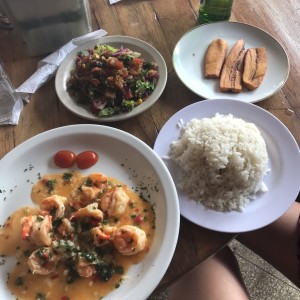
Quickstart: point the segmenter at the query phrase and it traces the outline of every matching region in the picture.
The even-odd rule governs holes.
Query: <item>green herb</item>
[[[36,300],[46,300],[46,296],[42,293],[39,293],[39,291],[36,295]]]
[[[115,266],[114,270],[116,274],[124,274],[124,270],[123,266]]]
[[[104,264],[97,265],[96,270],[97,268],[97,273],[102,281],[106,282],[107,281],[112,277],[114,270],[114,268],[112,264],[106,264],[102,263]]]
[[[133,100],[123,100],[121,103],[121,111],[124,112],[128,112],[132,111],[135,106],[136,106],[136,102]]]
[[[86,252],[82,252],[81,255],[81,256],[85,258],[87,262],[95,262],[96,260],[96,255],[92,253],[85,251]]]
[[[23,251],[23,254],[25,257],[29,257],[31,253],[31,251],[30,250],[27,250]]]
[[[111,107],[107,107],[103,109],[99,112],[99,116],[102,117],[109,117],[115,114],[115,109]]]
[[[142,97],[143,94],[148,91],[153,91],[155,87],[155,86],[154,82],[144,81],[140,79],[136,81],[135,88],[136,88],[135,93],[137,96]]]
[[[49,195],[54,189],[55,183],[56,185],[56,180],[54,179],[52,180],[47,180],[45,183],[48,190]]]
[[[92,186],[93,182],[91,178],[87,178],[87,180],[85,182],[85,186],[90,187]]]
[[[16,277],[15,284],[18,286],[20,286],[24,284],[24,281],[22,277],[18,277],[17,279]]]
[[[73,174],[69,173],[64,173],[63,176],[63,180],[68,183],[70,182],[72,177],[73,177]]]

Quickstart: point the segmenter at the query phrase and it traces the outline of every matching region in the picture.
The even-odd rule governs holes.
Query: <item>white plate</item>
[[[198,95],[206,99],[216,99],[216,98],[241,100],[246,102],[253,103],[269,97],[275,93],[283,86],[287,79],[289,72],[289,61],[286,52],[277,40],[266,32],[258,28],[243,23],[231,22],[219,22],[199,26],[191,30],[181,37],[174,49],[173,56],[173,64],[176,72],[181,81],[192,91]],[[205,79],[203,72],[205,54],[209,44],[216,38],[224,38],[228,43],[228,52],[238,39],[243,38],[245,41],[245,49],[253,47],[265,47],[267,51],[267,57],[268,61],[266,74],[262,83],[256,90],[250,91],[244,89],[241,93],[223,93],[219,91],[219,79]]]
[[[0,213],[0,224],[3,224],[7,217],[19,207],[33,204],[30,200],[30,193],[33,183],[38,180],[38,174],[64,172],[64,169],[57,168],[53,162],[53,156],[58,150],[69,149],[77,153],[87,150],[95,150],[99,155],[99,162],[91,168],[84,170],[85,174],[98,171],[121,180],[133,188],[146,187],[151,196],[149,200],[153,203],[156,215],[156,230],[154,240],[149,252],[141,263],[135,265],[129,270],[128,277],[120,287],[104,298],[112,300],[123,299],[146,299],[155,288],[165,273],[173,255],[177,241],[179,228],[180,217],[178,200],[175,186],[169,172],[164,164],[153,150],[140,140],[125,132],[109,127],[98,125],[73,125],[47,131],[28,140],[7,154],[0,162],[0,202],[1,206]],[[1,277],[0,284],[0,300],[15,299],[7,289],[6,284],[7,273],[11,265],[7,262],[0,270]]]
[[[60,100],[65,107],[74,114],[86,119],[98,122],[112,122],[119,121],[131,118],[143,112],[148,109],[158,100],[164,89],[167,81],[167,69],[166,64],[161,54],[151,45],[141,40],[135,38],[124,36],[108,36],[85,43],[71,52],[67,56],[61,64],[58,69],[55,80],[55,84],[56,92]],[[154,91],[152,93],[143,103],[135,108],[130,112],[106,118],[101,118],[94,115],[83,107],[78,105],[72,97],[68,94],[66,84],[70,77],[70,72],[74,69],[75,65],[74,60],[79,51],[85,51],[89,48],[93,48],[97,44],[103,45],[104,43],[117,48],[123,47],[127,47],[132,50],[141,53],[141,57],[148,61],[152,61],[158,64],[160,76]]]
[[[180,130],[177,124],[181,118],[185,124],[193,118],[213,117],[216,113],[227,114],[231,114],[248,122],[256,124],[265,140],[269,157],[269,166],[271,170],[268,175],[264,177],[264,181],[268,187],[269,191],[260,195],[254,200],[247,205],[244,212],[226,212],[226,213],[205,209],[202,204],[198,204],[179,189],[177,189],[179,198],[181,214],[194,223],[209,229],[225,232],[244,232],[260,228],[271,223],[283,214],[295,200],[298,194],[300,187],[300,157],[298,145],[289,131],[278,119],[268,112],[256,105],[234,100],[224,99],[217,99],[213,100],[204,100],[186,107],[178,112],[168,120],[161,130],[154,145],[154,149],[164,161],[168,168],[176,184],[178,178],[179,170],[173,161],[166,159],[169,154],[169,151],[171,142],[177,140],[179,136]]]

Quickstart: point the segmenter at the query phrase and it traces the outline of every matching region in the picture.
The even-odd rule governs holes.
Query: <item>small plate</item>
[[[161,54],[151,45],[141,40],[135,38],[124,36],[107,36],[100,39],[87,42],[69,53],[59,67],[55,79],[55,86],[57,95],[64,106],[70,111],[76,115],[89,120],[103,123],[104,122],[112,122],[119,121],[131,118],[143,112],[148,109],[158,100],[164,89],[167,81],[167,69],[166,64]],[[96,116],[83,107],[78,105],[70,95],[67,90],[67,81],[69,80],[71,71],[75,66],[74,60],[80,50],[84,52],[89,48],[93,48],[97,44],[102,45],[107,44],[116,48],[127,47],[132,50],[141,53],[141,57],[148,61],[152,61],[157,63],[160,76],[154,91],[152,93],[142,104],[136,107],[130,112],[117,115],[105,118]]]
[[[183,35],[174,48],[173,57],[173,64],[176,72],[181,81],[192,91],[198,95],[206,99],[215,99],[219,98],[240,100],[245,102],[252,103],[268,98],[278,91],[284,84],[288,78],[289,70],[289,62],[287,54],[281,44],[273,37],[266,32],[256,27],[247,24],[235,22],[219,22],[199,26],[189,31]],[[204,78],[204,60],[207,49],[210,43],[217,38],[224,38],[228,43],[228,53],[237,40],[243,38],[245,41],[245,49],[261,47],[265,47],[267,51],[267,72],[261,85],[253,91],[249,91],[245,89],[239,93],[225,93],[219,91],[219,79],[208,79]]]
[[[26,141],[14,149],[0,160],[0,224],[4,224],[5,220],[18,208],[28,205],[33,206],[30,196],[32,185],[44,174],[67,172],[66,169],[59,168],[54,165],[53,156],[56,152],[63,149],[70,150],[78,154],[83,151],[90,150],[96,151],[99,156],[99,160],[95,166],[85,170],[78,170],[75,165],[71,170],[77,170],[86,175],[95,172],[101,172],[122,181],[134,190],[138,191],[142,188],[147,190],[149,200],[153,205],[156,215],[155,236],[149,251],[143,260],[130,268],[126,278],[119,288],[114,290],[103,299],[115,300],[120,299],[146,299],[154,290],[165,273],[173,256],[178,238],[180,216],[178,200],[175,185],[167,168],[155,152],[139,139],[123,131],[102,125],[74,125],[57,128],[40,134]],[[16,299],[7,288],[6,283],[7,276],[13,265],[13,260],[6,257],[6,263],[0,267],[0,300]]]
[[[268,191],[260,194],[257,198],[247,204],[243,212],[219,212],[207,209],[201,204],[188,197],[184,192],[177,188],[179,198],[181,214],[186,218],[194,223],[206,228],[218,231],[227,232],[243,232],[257,229],[269,224],[281,216],[290,206],[295,200],[298,194],[300,187],[299,179],[300,177],[300,155],[298,146],[294,138],[285,125],[270,113],[256,105],[239,101],[226,99],[216,99],[212,100],[204,100],[193,104],[184,108],[171,117],[162,128],[155,142],[154,149],[157,153],[164,161],[174,179],[175,185],[178,180],[179,170],[174,161],[168,158],[170,148],[170,144],[178,139],[180,131],[177,123],[181,120],[185,124],[193,118],[213,117],[217,113],[228,115],[231,114],[236,117],[255,124],[258,128],[266,143],[269,159],[269,168],[272,170],[264,177],[264,181],[268,188]]]

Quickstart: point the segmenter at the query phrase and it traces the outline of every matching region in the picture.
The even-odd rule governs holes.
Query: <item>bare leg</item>
[[[295,202],[285,214],[273,223],[261,229],[245,233],[240,234],[237,239],[247,247],[260,256],[272,265],[299,287],[299,268],[297,256],[298,228],[298,221],[300,213],[300,203]]]
[[[170,287],[168,298],[170,300],[180,300],[184,299],[193,300],[198,300],[202,299],[207,300],[244,300],[249,299],[247,291],[241,276],[237,261],[234,255],[228,247],[227,247],[216,255],[208,259],[186,274]]]

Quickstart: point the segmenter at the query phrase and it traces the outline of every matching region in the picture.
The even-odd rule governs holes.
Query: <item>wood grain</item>
[[[94,0],[90,2],[92,26],[94,30],[101,28],[107,30],[109,35],[126,35],[141,39],[152,45],[160,51],[166,62],[168,70],[168,79],[166,87],[159,101],[147,111],[132,119],[120,122],[113,123],[109,125],[126,131],[136,136],[152,147],[160,130],[167,120],[176,112],[182,108],[201,99],[182,84],[175,73],[172,63],[172,53],[177,42],[186,32],[199,25],[197,19],[199,0],[124,0],[114,5],[109,5],[108,1]],[[300,145],[300,74],[299,70],[300,54],[300,4],[298,0],[285,1],[277,0],[269,1],[235,0],[233,6],[233,12],[230,20],[246,23],[259,27],[275,37],[284,47],[288,55],[290,63],[290,74],[284,86],[272,96],[255,104],[265,109],[281,120],[295,137],[296,142]],[[22,142],[44,131],[61,126],[82,123],[91,123],[72,114],[60,103],[56,95],[53,78],[30,97],[30,102],[24,104],[18,126],[0,126],[0,158]],[[222,248],[233,238],[235,234],[227,234],[210,231],[195,225],[182,218],[179,238],[175,254],[166,274],[157,289],[162,289],[169,285],[180,276]],[[29,57],[26,51],[26,46],[16,31],[0,29],[0,56],[5,65],[5,70],[16,88],[35,71],[38,62],[43,56]]]

